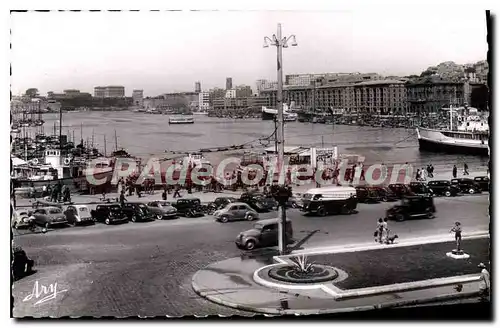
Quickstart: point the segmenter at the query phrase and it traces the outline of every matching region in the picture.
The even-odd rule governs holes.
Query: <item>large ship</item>
[[[453,113],[457,112],[450,106],[450,125],[449,129],[433,129],[420,127],[416,128],[420,150],[451,153],[470,154],[489,156],[489,148],[488,144],[489,134],[489,127],[487,119],[477,115],[477,110],[470,108],[468,116],[459,116],[457,129],[453,129]]]
[[[263,106],[262,109],[262,119],[265,120],[275,120],[278,112],[277,109],[273,109]],[[286,104],[283,104],[283,117],[286,122],[296,121],[298,117],[297,113],[293,112],[289,108]]]

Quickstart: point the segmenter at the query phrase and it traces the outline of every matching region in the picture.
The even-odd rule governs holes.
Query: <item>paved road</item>
[[[247,222],[218,223],[208,216],[204,218],[140,223],[128,223],[116,226],[107,226],[100,224],[94,226],[58,229],[45,234],[27,234],[14,237],[14,242],[22,246],[37,263],[38,272],[15,283],[13,289],[15,317],[28,316],[104,316],[215,315],[246,314],[213,304],[196,296],[191,287],[191,277],[199,269],[213,262],[244,254],[234,246],[234,239],[239,232],[249,228],[253,223]],[[292,220],[296,238],[300,247],[315,247],[372,241],[375,222],[392,203],[371,205],[363,204],[358,206],[359,213],[347,216],[307,217],[295,210],[289,210],[288,215]],[[437,215],[435,219],[390,223],[390,228],[402,237],[415,237],[428,234],[447,233],[456,220],[461,221],[465,231],[488,230],[488,194],[450,198],[436,198]],[[32,292],[36,281],[45,286],[56,283],[58,292],[66,289],[54,299],[35,306],[36,297],[23,301]],[[266,213],[263,218],[275,217],[277,213]]]

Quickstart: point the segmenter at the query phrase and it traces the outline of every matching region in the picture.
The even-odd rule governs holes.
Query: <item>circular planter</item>
[[[323,282],[335,280],[339,275],[336,269],[332,267],[314,264],[312,267],[312,269],[309,273],[303,274],[297,271],[295,267],[289,265],[271,268],[268,272],[268,276],[276,280],[291,283],[310,284]]]

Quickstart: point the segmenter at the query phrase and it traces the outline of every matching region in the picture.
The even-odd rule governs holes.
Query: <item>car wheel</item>
[[[398,214],[396,217],[396,221],[401,222],[405,220],[405,218],[403,214]]]
[[[469,194],[474,194],[475,193],[475,189],[473,188],[471,188],[468,190]]]
[[[246,219],[249,221],[253,221],[255,218],[253,214],[248,214]]]
[[[49,229],[50,225],[49,222],[46,222],[44,226],[45,229]]]
[[[326,215],[326,211],[324,207],[322,206],[317,209],[317,213],[318,215],[323,217],[324,216]]]
[[[228,217],[226,216],[222,216],[220,219],[221,222],[223,223],[227,223],[228,221]]]
[[[105,220],[105,224],[108,225],[110,225],[111,221],[110,218],[106,218]]]
[[[434,195],[434,191],[431,189],[429,189],[429,191],[430,195]]]
[[[131,221],[133,222],[136,222],[137,220],[136,215],[134,215],[131,217]]]
[[[388,202],[388,198],[386,197],[382,197],[382,201],[384,202]]]
[[[446,190],[444,194],[446,197],[450,197],[451,196],[451,192],[447,190],[447,192]]]
[[[160,220],[162,220],[162,215],[157,215],[157,219]]]
[[[432,212],[433,211],[429,211],[427,214],[427,217],[430,219],[434,219],[435,217]]]
[[[245,244],[245,248],[248,250],[253,250],[255,247],[256,246],[255,241],[251,240],[247,241]]]

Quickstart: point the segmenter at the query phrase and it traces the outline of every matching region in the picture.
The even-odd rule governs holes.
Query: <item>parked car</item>
[[[166,219],[174,219],[178,217],[177,214],[177,209],[170,204],[172,203],[165,201],[152,201],[154,202],[149,202],[147,205],[148,209],[155,214],[157,219],[159,220]]]
[[[239,201],[247,204],[251,207],[258,212],[268,212],[274,210],[279,205],[276,201],[272,196],[254,192],[246,192],[248,193],[243,193],[240,197]]]
[[[411,192],[415,195],[427,195],[431,194],[428,185],[424,182],[410,182],[409,186],[408,186]]]
[[[12,251],[13,251],[12,272],[15,281],[31,273],[35,264],[33,260],[29,258],[24,250],[19,245],[14,245]]]
[[[102,204],[97,206],[95,210],[91,210],[91,215],[94,220],[98,222],[103,222],[108,225],[113,223],[120,222],[128,222],[128,218],[122,210],[121,206],[118,204]]]
[[[235,241],[237,247],[248,250],[252,250],[257,247],[266,247],[278,245],[278,225],[279,219],[277,218],[272,219],[262,220],[254,224],[251,229],[241,232],[237,237]],[[287,219],[286,221],[285,234],[287,243],[293,243],[293,229],[291,220]]]
[[[63,213],[61,209],[57,207],[45,207],[39,208],[34,210],[31,216],[33,219],[36,225],[47,228],[57,225],[64,225],[68,223],[66,217]]]
[[[376,203],[380,201],[380,198],[378,193],[374,190],[366,186],[357,186],[356,188],[355,186],[356,192],[356,196],[358,200],[358,202],[365,203]]]
[[[482,191],[487,192],[491,191],[490,190],[490,178],[487,176],[479,176],[474,178],[474,181],[479,184],[480,187]]]
[[[73,225],[84,224],[95,224],[95,220],[93,219],[89,209],[86,205],[69,205],[64,212],[64,213],[69,224]]]
[[[380,200],[384,202],[389,202],[398,200],[398,198],[388,187],[382,186],[370,186],[369,188],[374,191],[378,194]]]
[[[247,204],[240,202],[236,202],[234,203],[229,203],[222,209],[215,211],[214,216],[216,220],[225,223],[229,221],[240,220],[246,220],[250,221],[259,219],[258,213]]]
[[[456,178],[458,179],[454,179],[450,180],[451,184],[457,186],[461,193],[470,193],[468,194],[481,193],[482,189],[480,185],[472,179],[468,178]]]
[[[178,215],[188,217],[201,217],[205,215],[202,210],[201,207],[201,203],[200,199],[196,198],[182,198],[184,199],[179,199],[174,203],[170,204],[177,209],[177,211]]]
[[[12,219],[12,228],[17,229],[23,229],[28,228],[30,224],[29,225],[30,216],[28,211],[26,210],[18,210],[13,212]]]
[[[431,195],[443,195],[447,197],[454,196],[455,196],[460,192],[459,188],[451,184],[451,182],[447,180],[433,180],[428,183],[428,187]]]
[[[221,209],[225,207],[230,203],[233,203],[238,201],[238,199],[233,197],[219,197],[215,199],[213,203],[215,205],[216,209]]]
[[[126,215],[129,220],[133,222],[144,221],[151,221],[156,220],[157,217],[156,214],[149,210],[148,206],[143,203],[135,202],[126,202],[122,208],[123,213]]]
[[[404,184],[389,184],[388,187],[395,195],[398,199],[402,199],[403,197],[411,195],[412,193],[408,186]]]
[[[402,221],[410,219],[419,218],[434,218],[434,214],[436,210],[431,196],[406,196],[401,199],[401,204],[394,206],[388,209],[386,213],[386,217],[391,220]]]

